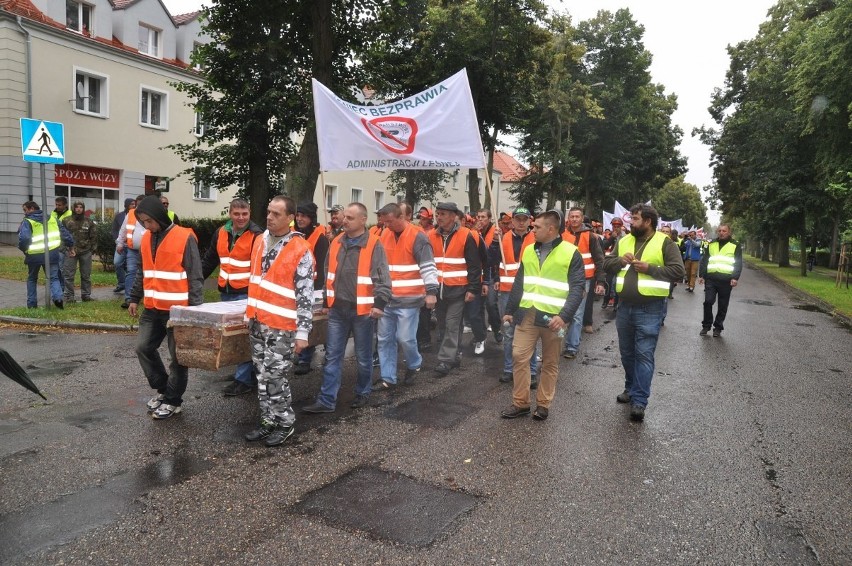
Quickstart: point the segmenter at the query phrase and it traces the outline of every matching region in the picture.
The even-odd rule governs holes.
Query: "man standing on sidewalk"
[[[72,215],[66,218],[62,222],[74,240],[74,246],[69,248],[62,267],[62,275],[65,279],[64,294],[64,302],[75,303],[74,283],[78,265],[80,273],[81,287],[81,300],[85,302],[92,301],[91,293],[92,287],[91,282],[92,256],[96,243],[96,227],[94,222],[85,216],[85,204],[81,201],[76,201],[73,205]]]
[[[242,199],[234,199],[229,206],[229,220],[216,231],[202,261],[203,276],[205,280],[219,267],[218,287],[221,301],[233,301],[246,300],[248,296],[251,254],[255,239],[263,230],[250,220],[250,210],[248,202]],[[223,394],[227,396],[241,395],[253,391],[256,383],[252,361],[248,361],[238,365],[232,382],[224,388]]]
[[[257,372],[260,419],[259,427],[244,435],[248,442],[264,440],[264,444],[269,447],[280,445],[294,433],[295,414],[291,405],[292,397],[289,383],[296,355],[308,345],[308,337],[312,328],[314,259],[307,244],[301,234],[290,229],[296,213],[295,202],[288,197],[275,196],[267,206],[267,230],[255,239],[253,244],[246,316],[248,321],[253,363]]]
[[[537,389],[534,419],[543,420],[548,418],[550,405],[555,394],[558,371],[559,355],[562,339],[559,335],[577,315],[582,316],[581,304],[586,280],[583,259],[576,246],[560,237],[562,226],[561,213],[551,209],[535,218],[533,229],[535,244],[525,248],[506,308],[505,321],[515,324],[513,340],[514,382],[511,406],[500,414],[504,418],[516,418],[530,413],[530,386],[531,382],[530,359],[535,355],[536,343],[542,341],[542,367],[540,383]]]
[[[28,268],[27,289],[27,308],[37,308],[38,274],[45,269],[45,237],[48,242],[50,272],[45,274],[49,281],[51,299],[58,308],[64,308],[63,295],[60,270],[62,258],[60,247],[63,242],[66,247],[72,248],[74,244],[73,238],[64,226],[53,215],[49,215],[46,221],[43,212],[35,201],[28,201],[23,204],[24,219],[18,230],[18,248],[25,253],[24,261]]]
[[[429,234],[438,273],[439,292],[436,310],[439,329],[443,329],[443,337],[438,353],[438,363],[435,369],[437,377],[445,377],[453,368],[460,367],[458,356],[459,344],[461,339],[464,308],[465,304],[473,301],[476,296],[481,294],[481,261],[479,248],[475,238],[468,229],[460,225],[457,219],[459,210],[455,202],[442,202],[437,205],[435,210],[436,226]]]
[[[383,247],[376,236],[369,234],[366,228],[367,210],[362,203],[351,203],[343,212],[343,232],[331,242],[326,264],[326,301],[328,308],[328,321],[325,362],[321,389],[314,403],[302,409],[307,413],[329,413],[335,411],[338,394],[341,386],[341,375],[346,345],[351,332],[353,336],[358,371],[352,408],[361,408],[367,405],[372,384],[374,322],[383,316],[385,308],[391,297],[387,258]]]
[[[421,368],[422,358],[417,346],[417,331],[420,309],[424,305],[430,310],[434,308],[437,300],[438,281],[432,248],[426,235],[407,221],[400,206],[392,202],[379,210],[378,214],[385,227],[380,240],[388,258],[392,296],[378,323],[378,349],[380,364],[380,377],[373,383],[372,392],[388,391],[397,385],[397,367],[398,351],[401,346],[406,366],[404,384],[409,385]]]
[[[701,259],[698,282],[705,285],[704,314],[700,335],[706,336],[712,324],[714,337],[720,337],[723,330],[731,293],[733,288],[737,286],[742,270],[742,252],[741,245],[732,238],[730,226],[726,224],[720,224],[717,230],[717,239],[711,242],[707,248],[707,252]],[[713,313],[713,306],[718,295],[718,309],[714,320]]]
[[[572,359],[576,358],[581,339],[581,332],[586,302],[593,299],[588,294],[593,290],[598,295],[603,295],[605,277],[602,266],[603,256],[599,238],[583,223],[584,216],[581,208],[577,207],[569,208],[567,227],[562,234],[562,239],[575,245],[580,252],[584,265],[585,280],[583,297],[569,328],[566,332],[562,353],[563,358]],[[592,290],[593,280],[596,284]],[[591,327],[587,330],[592,331]]]
[[[683,262],[676,243],[661,232],[656,231],[658,215],[654,208],[645,204],[636,204],[630,210],[632,220],[631,233],[618,241],[614,256],[605,258],[604,269],[611,274],[616,274],[616,289],[620,304],[617,311],[616,322],[621,358],[625,373],[625,388],[615,399],[620,403],[631,403],[630,418],[635,421],[644,421],[645,410],[650,396],[655,364],[654,356],[663,316],[664,303],[669,294],[670,282],[682,279],[684,274]]]
[[[203,303],[203,281],[201,263],[196,237],[191,229],[173,225],[157,196],[148,196],[140,201],[135,212],[138,222],[146,228],[139,247],[141,263],[131,287],[128,313],[135,318],[138,313],[138,303],[144,299],[144,309],[140,316],[136,353],[149,384],[158,393],[146,404],[154,419],[166,419],[182,412],[182,396],[186,389],[188,380],[188,368],[178,363],[173,330],[167,326],[172,305],[195,306]],[[167,372],[158,350],[163,339],[167,339],[171,363]]]

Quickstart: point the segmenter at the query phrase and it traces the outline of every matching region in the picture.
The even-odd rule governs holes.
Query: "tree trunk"
[[[778,267],[790,267],[789,252],[789,238],[785,231],[781,232],[777,240],[777,249],[776,256]]]
[[[415,180],[415,173],[412,169],[405,172],[405,180],[404,184],[405,190],[405,201],[409,203],[413,209],[418,203],[418,201]]]
[[[760,260],[766,262],[770,261],[770,254],[771,240],[767,239],[761,240],[760,256]]]
[[[251,220],[262,227],[266,227],[266,213],[267,205],[270,199],[270,190],[267,172],[267,163],[265,157],[260,157],[249,163],[249,181],[248,185],[249,191],[250,214]]]
[[[468,181],[469,205],[471,213],[475,213],[481,208],[479,196],[479,184],[478,169],[472,167],[469,171]]]
[[[298,203],[307,202],[313,202],[319,170],[319,160],[316,131],[312,124],[306,132],[304,139],[296,159],[288,165],[285,186],[285,192]],[[322,207],[326,203],[319,203]]]
[[[837,251],[838,241],[838,235],[839,215],[835,215],[833,219],[832,234],[831,244],[830,248],[829,265],[829,269],[834,269],[837,267],[838,255]]]
[[[802,240],[802,244],[800,247],[800,275],[803,277],[807,277],[807,251],[806,247],[804,243],[805,238],[803,236]]]

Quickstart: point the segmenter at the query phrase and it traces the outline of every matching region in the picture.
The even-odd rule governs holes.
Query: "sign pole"
[[[41,191],[41,196],[43,215],[44,262],[45,276],[45,304],[48,310],[51,309],[52,304],[50,290],[51,279],[50,260],[48,220],[49,216],[47,204],[46,181],[46,172],[44,163],[39,163]]]

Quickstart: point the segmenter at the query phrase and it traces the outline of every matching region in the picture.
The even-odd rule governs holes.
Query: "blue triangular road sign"
[[[64,129],[63,124],[28,118],[21,118],[21,135],[23,159],[30,162],[61,164],[65,163],[64,136]]]

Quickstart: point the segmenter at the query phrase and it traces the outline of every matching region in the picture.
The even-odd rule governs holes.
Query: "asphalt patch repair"
[[[462,492],[434,486],[397,473],[385,471],[374,467],[363,467],[352,470],[326,486],[310,493],[292,509],[298,514],[318,516],[330,524],[341,528],[365,532],[379,539],[416,547],[427,547],[455,524],[460,517],[470,512],[477,503],[477,497]]]

